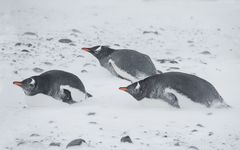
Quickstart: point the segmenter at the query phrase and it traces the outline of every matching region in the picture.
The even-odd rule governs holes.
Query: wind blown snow
[[[0,5],[0,136],[0,150],[41,150],[64,149],[72,140],[82,138],[87,142],[74,148],[105,150],[116,149],[144,150],[148,149],[155,150],[238,150],[240,146],[240,122],[239,118],[240,110],[239,90],[240,76],[240,0],[234,0],[138,0],[50,0],[9,0],[5,1],[1,0]],[[128,81],[117,78],[104,69],[95,58],[81,50],[82,47],[90,47],[96,45],[108,45],[112,48],[121,49],[133,49],[150,56],[157,69],[164,72],[171,71],[179,71],[200,76],[214,85],[231,109],[223,109],[207,108],[184,99],[184,107],[180,109],[173,108],[161,100],[145,99],[141,101],[137,101],[130,95],[117,89],[120,87],[130,85]],[[69,105],[42,94],[34,96],[26,96],[21,88],[13,85],[12,81],[21,80],[51,69],[59,69],[71,72],[80,78],[87,91],[94,96],[77,104]],[[121,143],[120,138],[128,135],[133,143]]]

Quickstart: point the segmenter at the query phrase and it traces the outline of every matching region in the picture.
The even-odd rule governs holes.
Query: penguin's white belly
[[[164,92],[167,93],[171,93],[175,95],[177,97],[178,101],[179,104],[181,108],[196,108],[203,107],[205,106],[201,105],[200,104],[193,101],[185,95],[181,93],[174,89],[170,88],[165,88]]]
[[[62,94],[64,89],[65,89],[71,92],[71,94],[73,101],[80,102],[81,102],[81,101],[86,99],[86,94],[78,89],[72,87],[68,85],[61,85],[60,88],[60,93]]]
[[[111,60],[108,61],[109,65],[110,63],[116,73],[120,76],[127,79],[131,80],[132,82],[139,81],[137,80],[142,79],[146,77],[147,76],[141,73],[138,73],[136,77],[135,77],[123,70],[115,64],[113,60],[109,59]]]

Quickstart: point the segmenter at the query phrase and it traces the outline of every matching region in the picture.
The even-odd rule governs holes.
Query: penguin
[[[51,70],[41,74],[38,76],[33,76],[22,81],[15,81],[12,83],[22,88],[25,94],[29,96],[33,96],[40,93],[43,94],[53,97],[55,99],[60,100],[63,102],[70,104],[76,103],[77,99],[83,100],[84,99],[88,97],[92,97],[92,95],[86,92],[85,88],[81,80],[75,75],[71,73],[59,70]],[[72,92],[76,92],[77,90],[77,94],[82,94],[83,97],[72,97]]]
[[[102,66],[108,70],[114,75],[118,77],[132,82],[140,80],[152,75],[154,75],[160,72],[161,71],[157,71],[154,65],[149,56],[141,53],[134,50],[124,49],[118,49],[118,50],[110,48],[106,46],[102,46],[98,45],[90,48],[83,48],[81,49],[90,53],[98,59],[101,65]]]
[[[215,106],[220,107],[231,107],[225,103],[223,99],[212,84],[205,80],[194,75],[184,73],[180,72],[167,72],[165,73],[159,74],[151,76],[139,81],[132,84],[126,87],[120,87],[119,89],[128,93],[133,96],[136,100],[140,101],[144,98],[156,99],[160,99],[166,102],[173,107],[180,108],[176,94],[177,93],[189,98],[194,102],[204,105],[207,107]]]

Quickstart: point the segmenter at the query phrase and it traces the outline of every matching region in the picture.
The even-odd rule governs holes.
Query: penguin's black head
[[[103,46],[97,45],[99,46],[95,46],[90,48],[83,48],[81,49],[90,53],[99,59],[101,59],[101,58],[109,56],[113,51],[113,49],[111,49],[107,46]]]
[[[121,87],[118,89],[126,92],[127,92],[131,95],[136,99],[139,101],[143,99],[145,97],[146,97],[147,94],[145,93],[147,93],[145,87],[144,89],[145,85],[144,87],[143,83],[139,82],[136,82],[132,84],[127,87]]]
[[[34,76],[33,77],[25,79],[26,80],[20,81],[15,81],[12,83],[20,87],[21,87],[26,95],[31,96],[38,94],[39,92],[37,84],[38,80],[37,82],[37,78],[38,77]]]

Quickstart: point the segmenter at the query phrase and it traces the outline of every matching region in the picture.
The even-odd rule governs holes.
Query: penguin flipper
[[[169,104],[174,107],[179,108],[181,107],[179,106],[177,97],[172,93],[170,92],[166,92],[168,93],[164,93],[164,95],[162,99]]]
[[[113,64],[112,60],[110,59],[109,63],[108,61],[109,68],[111,73],[122,79],[129,81],[132,83],[134,82],[129,79],[122,77],[124,76],[119,75],[119,73],[117,73],[116,69],[115,70],[114,66],[116,67],[116,65],[114,65]]]
[[[65,89],[63,89],[63,91],[61,95],[61,98],[63,102],[70,104],[76,103],[77,102],[73,101],[71,94],[71,92],[69,90]]]

